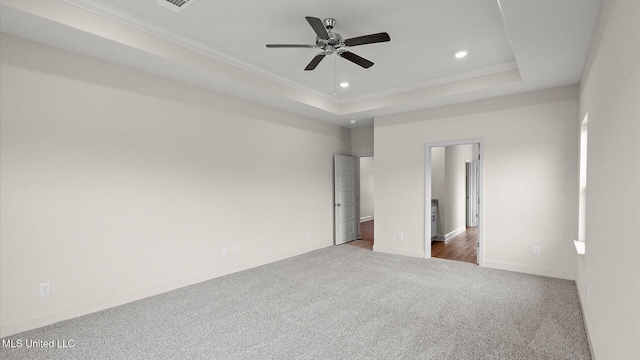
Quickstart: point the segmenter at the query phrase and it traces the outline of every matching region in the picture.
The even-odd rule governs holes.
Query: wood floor
[[[460,234],[446,242],[440,241],[433,241],[431,247],[432,257],[440,258],[450,260],[467,262],[477,264],[477,227],[467,227],[465,232]],[[362,238],[346,244],[370,250],[373,250],[374,238],[374,220],[361,223],[361,230]]]
[[[348,243],[350,245],[370,250],[373,250],[374,238],[374,219],[369,221],[363,222],[360,224],[361,228],[361,239],[355,240]]]
[[[432,241],[431,249],[432,253],[432,257],[460,261],[477,264],[477,227],[467,227],[465,232],[458,235],[446,242],[442,241]]]

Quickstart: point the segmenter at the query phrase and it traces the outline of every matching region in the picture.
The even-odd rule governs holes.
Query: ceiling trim
[[[302,86],[277,75],[259,68],[233,57],[215,50],[203,44],[181,36],[166,30],[159,25],[146,19],[98,1],[88,0],[61,0],[64,2],[82,9],[104,17],[135,29],[140,30],[164,40],[172,42],[176,44],[234,66],[244,70],[288,86],[300,91],[309,93],[331,103],[338,104],[336,100],[327,95],[310,88]]]
[[[63,0],[59,1],[49,0],[45,1],[1,0],[2,4],[12,8],[95,36],[174,62],[206,71],[219,76],[223,76],[260,90],[275,93],[298,102],[335,114],[339,113],[339,105],[322,97],[313,95],[306,91],[291,87],[287,84],[264,77],[224,61],[142,30],[75,6]]]
[[[377,99],[390,96],[399,95],[417,90],[430,88],[449,83],[453,83],[482,76],[513,70],[519,70],[518,63],[514,60],[513,60],[491,65],[454,75],[440,77],[432,79],[426,82],[417,83],[387,91],[379,92],[364,96],[351,98],[350,100],[341,102],[341,105],[350,105],[356,103]]]
[[[116,8],[106,0],[0,0],[3,20],[0,27],[4,32],[143,71],[181,82],[215,91],[342,126],[349,120],[368,121],[376,116],[514,93],[578,83],[584,64],[581,53],[586,53],[601,0],[542,0],[547,6],[537,6],[517,0],[491,0],[496,4],[511,51],[511,57],[503,56],[507,61],[455,74],[447,71],[449,75],[418,81],[393,88],[376,88],[375,93],[339,99],[306,87],[306,83],[288,79],[283,75],[271,74],[206,46],[206,37],[197,41],[186,39],[162,26],[163,22],[141,19],[144,15]],[[494,23],[496,32],[500,24]]]
[[[354,97],[340,100],[294,82],[218,51],[201,43],[168,31],[158,24],[136,15],[96,0],[61,0],[64,2],[138,30],[146,32],[159,38],[198,52],[255,74],[268,79],[312,95],[337,106],[354,104],[384,97],[392,96],[449,83],[519,68],[515,58],[502,12],[500,13],[504,29],[508,39],[511,52],[514,56],[514,60],[492,65],[462,73],[435,78],[412,84],[358,97]]]
[[[341,106],[341,115],[348,115],[404,104],[417,103],[436,98],[444,98],[452,96],[495,87],[508,84],[520,82],[521,78],[519,70],[516,68],[484,75],[462,79],[458,81],[443,83],[439,85],[424,88],[420,88],[398,94],[389,95],[381,98],[377,98]]]
[[[513,61],[478,70],[478,73],[467,73],[458,80],[451,81],[452,77],[440,79],[440,83],[432,86],[416,86],[405,88],[403,92],[390,91],[377,96],[341,104],[282,83],[257,74],[183,45],[116,20],[74,5],[70,2],[80,0],[40,1],[36,2],[16,0],[1,0],[2,4],[23,12],[96,36],[123,46],[142,51],[150,55],[217,76],[236,81],[257,90],[271,93],[337,116],[358,116],[376,110],[401,106],[477,91],[483,87],[488,88],[520,81],[519,69]]]
[[[508,28],[504,12],[502,7],[501,0],[496,0],[496,2],[502,23],[503,29],[505,33],[511,54],[513,54],[514,60],[517,64],[518,61],[517,58],[517,54],[514,51],[513,41]]]

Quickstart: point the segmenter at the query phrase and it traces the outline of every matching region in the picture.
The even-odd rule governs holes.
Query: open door
[[[334,244],[339,245],[356,239],[357,235],[356,224],[356,165],[356,158],[351,156],[335,155],[334,162]]]

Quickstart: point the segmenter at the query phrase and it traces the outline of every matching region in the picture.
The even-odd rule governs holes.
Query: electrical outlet
[[[541,253],[541,247],[537,246],[534,246],[533,249],[533,254],[537,256],[539,256]]]
[[[236,255],[238,253],[240,253],[240,246],[239,244],[235,244],[235,251]]]
[[[398,240],[403,240],[403,234],[404,233],[400,232],[398,234]]]
[[[311,231],[307,230],[305,234],[305,238],[308,239],[311,237]]]
[[[222,248],[222,255],[225,256],[228,254],[228,246],[227,248],[226,246]]]
[[[45,282],[47,283],[41,283],[39,286],[39,297],[48,296],[51,294],[51,287],[50,282]]]

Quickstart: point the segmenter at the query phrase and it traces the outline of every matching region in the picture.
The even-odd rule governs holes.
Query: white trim
[[[180,45],[186,48],[200,53],[227,64],[234,66],[251,73],[290,87],[299,91],[316,96],[335,105],[339,105],[335,98],[311,88],[306,87],[288,80],[283,77],[267,71],[216,50],[204,44],[179,35],[165,28],[161,25],[124,10],[118,8],[106,3],[92,0],[61,0],[66,3],[98,15],[127,26],[147,33],[169,42]]]
[[[478,196],[480,203],[478,207],[478,220],[477,224],[478,230],[477,238],[478,244],[478,266],[484,266],[484,239],[483,235],[484,227],[484,185],[483,181],[484,175],[484,144],[483,139],[469,139],[467,140],[462,140],[438,142],[430,142],[425,145],[426,158],[425,169],[425,207],[424,212],[425,216],[424,221],[424,258],[431,258],[431,200],[432,196],[431,181],[431,148],[436,147],[462,145],[471,144],[478,144],[478,152],[479,158],[478,162],[479,170],[478,182],[479,194]]]
[[[555,270],[541,268],[537,268],[531,267],[515,264],[496,261],[489,260],[485,260],[484,265],[485,267],[529,274],[550,277],[563,279],[570,280],[575,280],[576,275],[575,272],[570,272]]]
[[[471,79],[478,77],[514,70],[520,71],[511,46],[510,51],[514,59],[457,74],[424,80],[418,83],[397,87],[383,91],[343,100],[339,100],[327,94],[322,93],[316,90],[291,81],[281,76],[216,50],[204,44],[174,33],[159,24],[127,11],[120,9],[102,1],[90,0],[61,0],[66,3],[96,14],[135,29],[140,30],[164,40],[180,45],[228,64],[278,83],[315,96],[334,105],[340,106],[353,104],[401,94],[408,92]]]
[[[504,62],[490,65],[484,67],[461,73],[429,79],[424,81],[377,92],[335,102],[340,105],[349,105],[361,102],[374,100],[377,99],[423,89],[470,79],[483,76],[490,75],[512,70],[520,71],[518,64],[515,60],[509,60]]]
[[[223,269],[205,273],[175,281],[156,285],[104,298],[86,302],[72,307],[62,309],[49,313],[35,316],[27,319],[0,325],[0,338],[2,338],[26,331],[45,326],[58,322],[74,318],[153,296],[187,286],[199,283],[230,274],[270,263],[331,246],[323,242],[309,245],[296,250],[292,250],[268,256],[249,262],[232,265]]]
[[[585,242],[583,241],[573,240],[578,255],[584,255],[585,253]]]
[[[364,216],[366,217],[361,217],[360,219],[360,223],[366,222],[369,221],[374,220],[374,216]]]
[[[417,251],[411,250],[401,249],[389,247],[384,247],[377,245],[374,242],[373,251],[398,255],[408,256],[413,257],[424,258],[425,256],[424,252]]]
[[[433,238],[432,239],[436,241],[448,241],[452,238],[466,231],[466,225],[455,230],[450,232],[447,234],[443,236],[441,235],[437,235]]]

